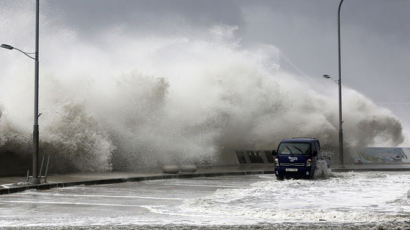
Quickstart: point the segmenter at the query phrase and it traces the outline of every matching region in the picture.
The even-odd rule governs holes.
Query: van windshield
[[[286,155],[295,154],[309,155],[310,153],[310,144],[308,143],[281,143],[278,150],[278,154]]]

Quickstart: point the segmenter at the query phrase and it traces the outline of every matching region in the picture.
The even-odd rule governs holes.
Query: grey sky
[[[323,74],[337,75],[337,41],[336,18],[338,0],[260,0],[254,1],[240,0],[104,0],[48,0],[42,9],[42,13],[57,22],[76,30],[80,36],[91,39],[106,28],[121,25],[132,31],[137,31],[142,36],[152,34],[176,34],[185,32],[186,28],[207,29],[215,25],[236,25],[240,28],[237,33],[244,46],[256,43],[272,44],[277,47],[301,70],[312,77],[319,77]],[[344,84],[356,89],[380,103],[389,102],[410,102],[409,84],[410,42],[410,0],[345,0],[342,11],[342,44]],[[403,119],[409,114],[410,106],[402,107],[388,105]]]
[[[49,1],[44,13],[79,31],[81,36],[90,36],[108,27],[120,24],[130,29],[148,33],[183,33],[184,25],[208,28],[216,24],[239,25],[238,35],[242,40],[243,44],[261,42],[275,45],[287,55],[294,64],[311,76],[320,76],[324,73],[337,75],[336,22],[338,0],[278,0],[256,1],[208,0],[204,1],[178,0],[161,1],[157,0],[81,0],[59,1]],[[357,89],[379,102],[394,101],[408,101],[410,96],[407,92],[408,75],[410,56],[410,44],[409,40],[410,30],[410,0],[346,0],[343,6],[342,18],[343,68],[345,84]]]

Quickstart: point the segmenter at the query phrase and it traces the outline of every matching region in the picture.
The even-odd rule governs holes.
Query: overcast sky
[[[325,74],[337,75],[337,0],[268,0],[264,1],[202,0],[115,0],[72,0],[68,1],[55,0],[48,1],[43,13],[77,30],[81,36],[91,36],[108,27],[119,25],[126,26],[131,31],[140,31],[148,34],[155,33],[183,34],[187,26],[206,29],[219,24],[239,26],[237,33],[243,45],[260,42],[274,45],[280,49],[300,70],[313,77]],[[410,82],[409,74],[410,52],[410,0],[346,0],[343,5],[342,14],[342,43],[344,84],[355,88],[379,102],[408,102],[410,98],[407,88]]]
[[[279,48],[300,71],[317,78],[324,74],[337,75],[337,14],[338,0],[257,0],[253,1],[243,0],[96,0],[49,0],[42,3],[42,14],[60,24],[75,30],[80,37],[92,39],[107,28],[122,26],[143,36],[153,34],[182,34],[193,28],[199,32],[202,28],[206,30],[215,25],[225,25],[238,26],[237,35],[243,46],[259,43],[271,44]],[[356,89],[379,103],[394,102],[410,102],[409,84],[410,42],[410,0],[345,0],[342,10],[342,68],[344,84]],[[410,106],[387,105],[403,118],[409,114]],[[18,0],[3,0],[9,4],[17,4]]]

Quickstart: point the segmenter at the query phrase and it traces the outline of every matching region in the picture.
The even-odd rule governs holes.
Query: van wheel
[[[276,176],[277,180],[284,180],[284,176],[277,176],[279,175]]]

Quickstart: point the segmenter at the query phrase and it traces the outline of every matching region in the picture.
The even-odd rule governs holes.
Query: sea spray
[[[211,26],[208,33],[189,33],[182,35],[147,36],[129,31],[122,27],[108,29],[91,38],[84,38],[74,30],[42,16],[40,83],[40,128],[41,152],[53,155],[58,161],[53,168],[54,171],[79,171],[132,170],[165,164],[200,163],[228,164],[234,162],[232,151],[239,149],[273,149],[282,138],[301,136],[318,137],[325,149],[336,151],[338,144],[338,128],[337,99],[317,90],[305,81],[304,77],[285,71],[280,66],[280,53],[275,46],[264,44],[244,48],[233,31],[238,27],[220,26]],[[17,54],[1,53],[0,58],[0,106],[2,115],[0,119],[0,155],[7,151],[30,156],[32,118],[32,65],[24,57]],[[400,122],[391,112],[376,105],[360,93],[344,87],[344,124],[346,153],[354,153],[356,149],[369,145],[398,145],[404,140]],[[3,17],[13,17],[18,25],[11,26],[8,20],[0,26],[0,34],[8,34],[12,44],[25,44],[16,28],[25,28],[33,22],[26,14],[12,14],[16,9],[10,8]],[[325,84],[313,79],[315,85]]]

